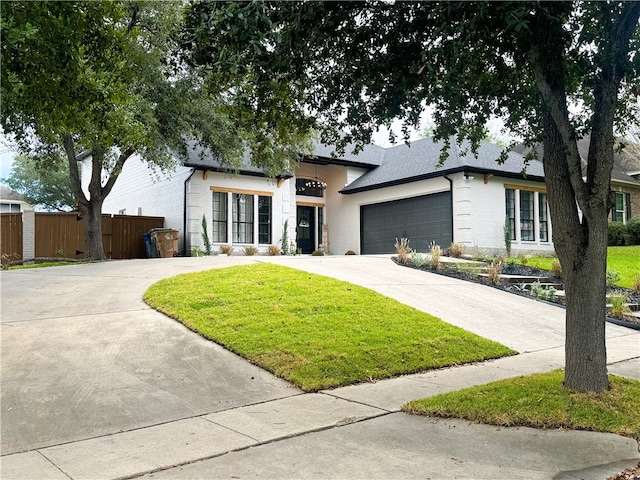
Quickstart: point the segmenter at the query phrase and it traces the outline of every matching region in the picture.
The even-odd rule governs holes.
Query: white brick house
[[[191,247],[203,247],[201,231],[202,217],[206,215],[209,237],[215,248],[224,244],[235,245],[238,253],[245,245],[254,245],[264,254],[270,245],[281,245],[283,228],[288,219],[288,238],[306,254],[320,248],[330,254],[344,254],[348,249],[360,254],[393,253],[395,237],[407,236],[416,250],[426,251],[430,242],[435,242],[446,248],[453,242],[464,244],[469,249],[481,249],[487,253],[503,252],[505,248],[504,221],[509,225],[513,255],[522,252],[552,252],[551,227],[546,200],[542,163],[535,161],[528,166],[526,176],[522,174],[525,159],[517,153],[511,153],[503,165],[497,163],[501,148],[483,141],[478,157],[453,145],[445,165],[438,166],[441,144],[423,138],[408,146],[403,144],[386,149],[369,144],[358,155],[348,154],[332,159],[330,148],[319,145],[312,156],[301,162],[295,172],[275,179],[267,178],[258,168],[245,167],[236,175],[226,173],[214,159],[195,155],[171,173],[154,175],[140,159],[129,159],[104,205],[104,213],[164,216],[166,227],[179,230],[181,250],[188,255]],[[318,178],[327,188],[310,188],[307,183]]]

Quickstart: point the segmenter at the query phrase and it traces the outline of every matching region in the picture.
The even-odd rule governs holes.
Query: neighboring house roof
[[[346,187],[340,192],[347,194],[407,183],[416,181],[464,171],[471,173],[500,175],[506,177],[544,181],[544,172],[540,161],[534,160],[527,166],[524,174],[525,165],[523,156],[514,152],[509,152],[506,161],[499,165],[497,161],[502,151],[502,147],[482,141],[476,157],[470,150],[468,142],[459,147],[453,140],[449,152],[449,156],[442,166],[438,165],[444,142],[435,142],[430,138],[425,138],[411,143],[399,145],[385,150],[383,160],[380,166],[364,174]]]
[[[640,186],[640,182],[637,177],[640,173],[640,146],[634,146],[635,148],[624,149],[621,153],[614,153],[614,162],[611,175],[611,181]],[[586,175],[587,161],[590,143],[590,134],[577,141],[578,151],[580,155],[582,163],[583,175]],[[521,144],[516,146],[513,150],[525,156],[532,149]],[[538,158],[542,159],[543,150],[541,145],[534,147],[537,150]]]
[[[28,203],[25,198],[21,195],[17,193],[2,185],[0,185],[0,200],[7,201],[15,201],[19,202]]]

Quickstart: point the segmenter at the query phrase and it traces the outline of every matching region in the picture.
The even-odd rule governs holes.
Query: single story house
[[[393,253],[396,238],[407,237],[413,249],[426,252],[432,242],[446,249],[453,242],[463,244],[468,252],[496,253],[505,251],[505,223],[508,229],[513,253],[553,252],[552,227],[549,216],[542,164],[538,161],[531,162],[523,174],[524,158],[512,151],[503,164],[497,164],[502,148],[483,141],[477,156],[453,143],[445,164],[439,165],[442,143],[427,138],[387,148],[367,144],[358,154],[348,153],[336,158],[328,146],[317,145],[312,155],[304,158],[293,173],[270,179],[258,168],[247,166],[231,175],[215,158],[194,153],[188,160],[168,174],[151,173],[143,161],[134,157],[127,162],[111,193],[104,202],[103,213],[164,216],[166,227],[178,230],[181,249],[187,256],[193,247],[203,248],[202,217],[206,217],[209,239],[215,250],[224,245],[234,245],[236,254],[249,244],[265,254],[270,245],[281,245],[285,224],[291,248],[307,254],[319,249],[329,254],[344,254],[350,250],[359,254]]]

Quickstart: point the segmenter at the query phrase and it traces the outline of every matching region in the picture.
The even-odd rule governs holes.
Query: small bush
[[[225,254],[228,256],[231,256],[234,250],[233,246],[229,245],[222,245],[218,248],[220,249],[220,253]]]
[[[556,278],[562,278],[562,268],[560,263],[558,259],[553,259],[551,265],[551,271]]]
[[[529,262],[529,256],[525,254],[521,253],[518,256],[518,260],[519,260],[521,265],[526,267]]]
[[[502,257],[499,257],[492,261],[487,270],[489,282],[493,285],[496,285],[500,283],[501,276],[504,265],[504,261]]]
[[[433,242],[432,242],[430,246],[430,251],[431,257],[430,261],[431,265],[430,266],[432,270],[440,270],[441,267],[440,260],[442,253],[441,247]]]
[[[449,249],[449,256],[453,257],[454,258],[460,258],[464,253],[464,245],[463,245],[459,243],[452,243]]]
[[[275,245],[270,245],[268,248],[268,254],[271,256],[276,256],[281,254],[281,249],[279,246]]]
[[[620,280],[620,274],[618,271],[614,270],[607,270],[606,273],[606,284],[607,286],[612,287],[616,285]]]
[[[257,254],[258,252],[258,248],[254,246],[245,246],[243,249],[244,255],[249,256],[253,256]]]
[[[627,235],[631,236],[635,245],[640,245],[640,217],[635,217],[628,222],[626,226]]]
[[[617,246],[624,245],[624,236],[627,232],[627,227],[623,223],[619,222],[610,222],[608,228],[608,246]]]
[[[395,246],[397,254],[398,259],[402,264],[407,263],[411,250],[409,246],[410,240],[404,237],[399,240],[396,238]]]
[[[204,252],[198,247],[192,247],[191,249],[190,256],[193,257],[200,257],[204,256]]]
[[[356,255],[356,253],[352,250],[347,250],[349,251],[345,252],[345,255]]]
[[[637,273],[634,279],[633,285],[633,289],[636,293],[640,294],[640,273]]]
[[[627,303],[628,299],[623,295],[614,295],[608,298],[611,304],[610,311],[610,315],[615,318],[623,319],[632,313]]]
[[[324,252],[323,252],[319,250],[315,250],[312,252],[312,256],[323,256],[325,255]]]
[[[555,297],[557,292],[555,288],[551,286],[546,288],[542,286],[540,282],[536,281],[531,284],[531,293],[534,297],[549,301],[553,301]]]
[[[425,267],[430,264],[430,258],[426,254],[422,253],[412,250],[410,254],[411,261],[415,267],[420,268]]]

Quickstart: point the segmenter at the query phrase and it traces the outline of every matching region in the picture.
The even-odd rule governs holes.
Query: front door
[[[307,206],[297,206],[297,225],[296,229],[297,235],[297,245],[298,249],[301,249],[303,254],[311,254],[315,249],[315,207]]]

